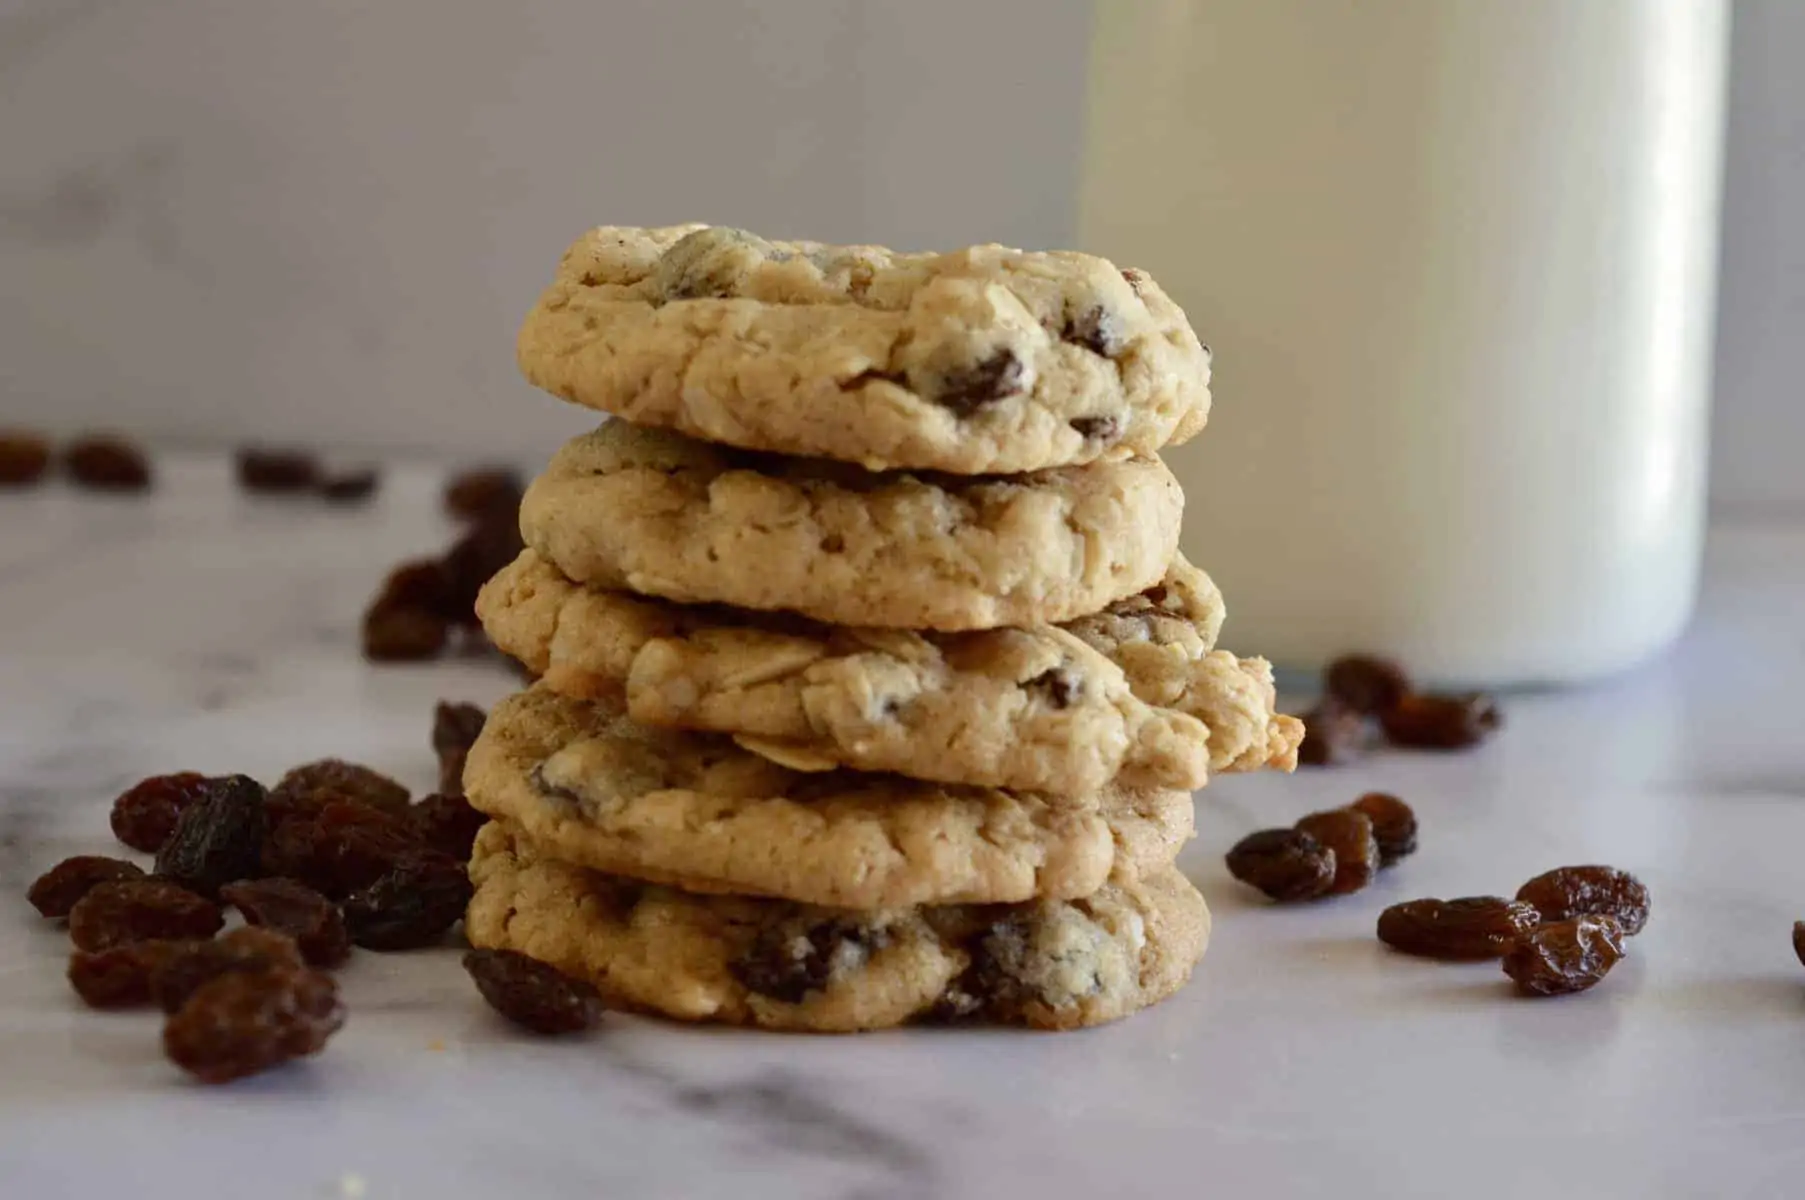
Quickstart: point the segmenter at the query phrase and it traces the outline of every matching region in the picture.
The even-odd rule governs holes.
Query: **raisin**
[[[1277,901],[1296,901],[1314,898],[1327,893],[1334,882],[1337,870],[1335,852],[1308,833],[1297,829],[1269,829],[1250,834],[1236,843],[1226,856],[1227,866],[1233,877],[1256,888]]]
[[[1531,879],[1518,890],[1516,898],[1532,905],[1540,912],[1544,921],[1555,922],[1586,915],[1607,915],[1615,918],[1624,936],[1634,936],[1642,930],[1649,915],[1650,895],[1645,885],[1628,873],[1608,866],[1589,865],[1558,868]]]
[[[1102,305],[1095,305],[1067,319],[1060,334],[1061,340],[1081,346],[1101,356],[1113,358],[1123,347],[1114,321],[1110,319],[1110,314]]]
[[[365,657],[374,662],[420,661],[435,658],[444,650],[449,634],[448,624],[442,616],[429,610],[386,605],[380,602],[366,612],[362,626],[362,649]]]
[[[260,872],[246,872],[245,876],[280,876],[293,878],[336,900],[373,883],[420,846],[406,822],[361,805],[331,800],[312,813],[290,817],[278,823],[265,843]]]
[[[1375,715],[1394,706],[1415,690],[1402,666],[1393,660],[1375,655],[1353,654],[1340,657],[1329,663],[1324,672],[1324,693],[1344,708],[1361,715]]]
[[[448,930],[462,918],[473,891],[464,865],[443,855],[423,852],[408,857],[375,882],[345,899],[343,910],[344,921],[355,945],[381,951],[413,949],[437,944]]]
[[[476,705],[465,703],[450,703],[441,701],[435,707],[431,736],[432,747],[439,762],[440,778],[439,791],[449,795],[463,795],[462,777],[465,761],[469,750],[482,731],[486,719],[484,711]]]
[[[1410,694],[1380,713],[1380,724],[1388,740],[1396,746],[1425,749],[1452,750],[1473,747],[1501,727],[1502,717],[1493,698],[1483,692],[1458,694]]]
[[[729,967],[737,980],[750,991],[785,1003],[798,1004],[811,992],[826,988],[837,968],[860,960],[883,940],[864,928],[844,920],[827,920],[802,929],[793,924],[762,927],[749,949]]]
[[[118,491],[140,491],[148,489],[152,480],[150,465],[143,452],[133,445],[117,437],[101,435],[84,437],[70,444],[64,451],[64,467],[79,486],[95,490]]]
[[[443,565],[438,559],[418,559],[404,562],[395,567],[385,578],[376,603],[403,609],[413,609],[442,613],[447,603],[447,582]]]
[[[294,493],[312,490],[318,481],[319,467],[316,458],[302,451],[248,447],[239,449],[236,456],[236,474],[239,485],[246,491],[266,493]]]
[[[350,937],[338,908],[321,893],[295,880],[277,877],[236,882],[221,889],[221,899],[236,908],[250,926],[263,927],[292,938],[308,965],[325,969],[343,964],[350,952]]]
[[[392,815],[403,815],[409,807],[410,794],[407,788],[393,779],[368,767],[336,759],[323,759],[298,766],[287,772],[271,790],[270,801],[278,806],[305,796],[321,801],[334,800],[362,805]]]
[[[73,988],[86,1004],[94,1008],[111,1009],[145,1006],[152,1003],[152,982],[156,972],[166,963],[204,943],[172,940],[142,940],[92,952],[77,950],[70,957],[67,975]]]
[[[239,774],[210,781],[202,796],[183,810],[169,839],[156,854],[155,874],[205,896],[214,897],[223,884],[258,875],[266,824],[264,787],[253,779]]]
[[[1519,936],[1538,925],[1539,915],[1532,905],[1492,896],[1448,900],[1422,899],[1389,906],[1378,917],[1377,937],[1400,952],[1424,957],[1451,960],[1475,960],[1501,957]]]
[[[165,1024],[163,1039],[167,1057],[205,1083],[222,1083],[269,1069],[288,1060],[317,1053],[344,1023],[345,1012],[334,981],[328,975],[304,968],[282,967],[257,972],[229,972],[203,984]]]
[[[443,494],[443,506],[452,517],[465,520],[480,520],[502,512],[511,518],[516,514],[523,494],[522,478],[513,468],[494,466],[466,470],[453,477],[448,483]]]
[[[39,436],[21,431],[0,431],[0,486],[15,487],[38,483],[46,474],[51,458],[49,441]]]
[[[141,879],[146,876],[142,869],[129,861],[100,856],[83,855],[65,859],[39,877],[30,887],[27,899],[46,918],[65,918],[82,898],[96,886],[102,883]]]
[[[509,565],[525,547],[514,515],[504,513],[487,517],[474,523],[447,553],[442,561],[447,587],[444,616],[453,623],[465,627],[475,628],[479,625],[475,613],[475,601],[482,586],[494,575]]]
[[[167,880],[144,879],[101,883],[89,890],[74,906],[69,915],[69,930],[72,942],[81,950],[95,951],[141,940],[211,938],[224,924],[218,908],[211,901]]]
[[[192,771],[147,777],[115,799],[110,818],[111,828],[118,840],[129,847],[150,854],[157,853],[173,832],[180,814],[204,794],[212,781],[208,777]]]
[[[1364,755],[1366,748],[1366,723],[1360,715],[1326,699],[1301,717],[1306,733],[1299,748],[1299,764],[1318,766],[1340,766],[1356,761]]]
[[[600,1020],[604,1006],[599,991],[588,982],[575,979],[549,965],[512,950],[476,950],[467,951],[462,962],[483,997],[494,1009],[515,1024],[538,1034],[551,1035],[575,1033],[594,1027]]]
[[[225,973],[263,971],[281,967],[297,968],[303,966],[303,958],[294,941],[285,935],[269,929],[248,926],[233,930],[214,940],[193,942],[180,952],[167,956],[152,973],[150,983],[151,1000],[166,1013],[174,1013],[203,985]]]
[[[1381,867],[1389,867],[1417,850],[1418,823],[1414,812],[1409,805],[1396,796],[1387,793],[1373,792],[1363,795],[1347,807],[1367,816],[1372,824],[1374,837],[1378,844]]]
[[[1597,984],[1624,955],[1622,930],[1613,916],[1587,915],[1540,925],[1522,934],[1503,957],[1502,966],[1523,994],[1531,996],[1554,996],[1584,991]]]
[[[1067,423],[1070,427],[1088,441],[1107,442],[1115,440],[1120,434],[1121,422],[1114,416],[1094,416],[1074,418]]]
[[[1023,688],[1040,694],[1050,706],[1056,709],[1066,709],[1083,694],[1083,680],[1078,674],[1064,668],[1052,668],[1026,681]]]
[[[960,370],[949,372],[944,376],[934,401],[960,418],[969,417],[991,404],[1023,391],[1026,385],[1026,371],[1021,361],[1011,350],[1004,348],[975,364]]]
[[[1795,921],[1793,928],[1793,948],[1802,965],[1805,965],[1805,921]]]
[[[1349,894],[1362,890],[1372,882],[1380,866],[1380,853],[1371,821],[1364,813],[1348,809],[1339,809],[1310,814],[1298,821],[1295,828],[1311,836],[1335,854],[1335,875],[1328,892],[1334,894]]]
[[[439,793],[427,796],[415,804],[409,813],[410,823],[416,837],[424,845],[461,862],[469,861],[476,836],[489,819],[487,815],[475,809],[463,796]]]
[[[337,503],[355,503],[368,499],[377,491],[380,481],[380,474],[374,466],[348,470],[326,475],[319,480],[317,490],[324,499]]]

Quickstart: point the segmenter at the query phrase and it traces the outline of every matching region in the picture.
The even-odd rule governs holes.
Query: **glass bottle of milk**
[[[1695,596],[1702,529],[1727,26],[1724,0],[1097,0],[1080,212],[1082,248],[1153,272],[1215,349],[1216,413],[1200,439],[1166,454],[1188,493],[1185,552],[1224,588],[1230,639],[1299,669],[1351,649],[1392,652],[1429,680],[1504,685],[1582,680],[1632,664],[1668,644],[1685,624]]]

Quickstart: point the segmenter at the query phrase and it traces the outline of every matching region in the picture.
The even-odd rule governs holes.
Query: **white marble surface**
[[[1345,772],[1219,781],[1201,797],[1201,834],[1182,861],[1217,911],[1216,943],[1189,989],[1128,1023],[1074,1036],[935,1030],[841,1039],[699,1030],[619,1017],[589,1043],[547,1045],[512,1036],[481,1007],[449,952],[357,957],[344,974],[352,1020],[325,1055],[307,1065],[221,1091],[188,1085],[160,1057],[152,1018],[82,1011],[62,981],[65,939],[17,898],[33,874],[71,852],[105,850],[108,799],[143,773],[180,768],[272,774],[324,753],[365,760],[424,788],[434,773],[425,733],[435,697],[493,701],[512,681],[489,663],[367,668],[354,651],[355,616],[384,567],[447,536],[431,508],[433,477],[422,468],[393,474],[383,499],[361,514],[236,497],[222,463],[174,462],[151,500],[81,497],[61,487],[0,498],[0,891],[0,1084],[0,1197],[259,1197],[469,1198],[503,1196],[825,1198],[1140,1195],[1251,1197],[1797,1196],[1805,1109],[1805,974],[1787,945],[1791,920],[1805,914],[1805,752],[1797,695],[1804,668],[1805,529],[1742,527],[1717,531],[1699,625],[1675,654],[1624,679],[1583,692],[1512,699],[1506,735],[1470,757],[1386,757]],[[1443,966],[1391,956],[1371,936],[1377,910],[1401,898],[1505,890],[1546,867],[1599,858],[1636,870],[1654,889],[1655,914],[1625,963],[1594,993],[1551,1003],[1517,1001],[1494,965]],[[1227,879],[1220,854],[1238,835],[1374,787],[1405,793],[1423,817],[1422,851],[1367,893],[1315,907],[1272,910]]]

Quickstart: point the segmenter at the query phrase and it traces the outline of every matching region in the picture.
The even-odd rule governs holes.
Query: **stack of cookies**
[[[1211,773],[1293,765],[1302,727],[1276,712],[1269,665],[1214,649],[1223,605],[1208,577],[1177,554],[1183,494],[1155,451],[1201,430],[1208,410],[1209,357],[1179,310],[1147,276],[1089,256],[980,247],[944,256],[766,240],[737,230],[597,228],[573,245],[519,337],[520,364],[536,386],[618,417],[561,448],[522,502],[523,554],[484,588],[477,610],[491,638],[541,679],[496,708],[467,762],[467,796],[494,819],[477,843],[467,935],[476,946],[514,949],[591,980],[616,1004],[682,1018],[811,1030],[855,1030],[952,1017],[1068,1029],[1125,1016],[1176,991],[1204,952],[1210,920],[1202,898],[1172,863],[1193,832],[1193,792]]]

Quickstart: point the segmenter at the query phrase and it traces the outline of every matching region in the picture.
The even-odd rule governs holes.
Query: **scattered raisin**
[[[1227,866],[1233,877],[1256,888],[1275,900],[1288,902],[1310,899],[1327,893],[1335,881],[1337,868],[1335,852],[1308,833],[1297,829],[1269,829],[1253,833],[1240,840],[1226,855]]]
[[[28,900],[46,918],[67,918],[77,902],[93,888],[102,883],[142,879],[145,875],[142,869],[130,861],[100,856],[83,855],[65,859],[38,878],[28,890]]]
[[[266,493],[294,493],[314,489],[319,477],[319,467],[315,457],[303,451],[246,447],[239,450],[236,456],[236,471],[238,483],[246,491]]]
[[[1802,965],[1805,965],[1805,921],[1795,921],[1793,928],[1793,948]]]
[[[1381,867],[1389,867],[1417,850],[1418,823],[1414,812],[1409,805],[1396,796],[1387,793],[1373,792],[1363,795],[1347,807],[1367,816],[1372,824],[1374,837],[1378,844]]]
[[[225,973],[263,971],[280,967],[302,967],[303,958],[294,941],[285,935],[269,929],[246,926],[231,931],[214,940],[191,942],[183,951],[167,956],[152,973],[150,981],[151,1000],[166,1013],[174,1013],[203,985]]]
[[[290,817],[279,822],[265,842],[260,871],[248,872],[242,877],[281,876],[295,879],[336,900],[373,883],[420,846],[406,822],[358,804],[332,800],[313,812]]]
[[[318,481],[317,490],[324,499],[337,503],[354,503],[368,499],[377,491],[380,481],[380,474],[375,467],[364,467],[325,475]]]
[[[429,610],[400,607],[378,603],[365,614],[362,627],[362,647],[365,658],[377,662],[418,661],[434,658],[443,651],[449,636],[448,624],[443,617]]]
[[[1531,879],[1518,890],[1516,898],[1534,906],[1541,914],[1544,921],[1555,922],[1585,915],[1607,915],[1615,918],[1624,936],[1634,936],[1642,930],[1649,915],[1650,895],[1645,885],[1628,873],[1608,866],[1589,865],[1558,868]]]
[[[551,1035],[581,1032],[595,1026],[602,1016],[603,1002],[599,992],[591,983],[573,978],[546,964],[514,951],[477,949],[465,953],[462,963],[486,1001],[511,1022],[538,1034]]]
[[[1377,920],[1377,936],[1383,942],[1404,953],[1431,958],[1451,960],[1475,960],[1501,957],[1520,935],[1535,927],[1541,918],[1532,905],[1491,895],[1450,900],[1422,899],[1393,905],[1385,909]]]
[[[469,750],[482,731],[486,719],[484,711],[476,705],[465,703],[450,703],[441,701],[435,707],[431,738],[432,747],[439,761],[440,777],[439,791],[449,795],[463,795],[462,778],[465,761]]]
[[[320,802],[334,800],[362,805],[392,815],[403,815],[409,807],[410,793],[406,787],[393,779],[366,766],[330,758],[307,763],[288,770],[270,792],[270,802],[277,806],[306,796]]]
[[[1585,915],[1541,925],[1522,934],[1502,959],[1503,971],[1515,981],[1520,992],[1530,996],[1554,996],[1584,991],[1597,984],[1624,955],[1621,928],[1612,916]]]
[[[385,951],[413,949],[436,944],[463,916],[473,891],[465,865],[443,855],[423,852],[409,856],[372,884],[348,897],[343,904],[344,921],[354,943],[368,949]]]
[[[1306,732],[1299,749],[1299,764],[1318,766],[1340,766],[1356,761],[1365,754],[1367,735],[1365,720],[1359,715],[1326,698],[1301,717]]]
[[[442,614],[447,604],[447,582],[443,565],[438,559],[415,559],[398,564],[385,578],[376,603],[398,608],[423,610]]]
[[[1299,820],[1294,827],[1314,838],[1334,853],[1335,873],[1329,892],[1333,894],[1348,894],[1362,890],[1372,882],[1380,866],[1380,853],[1371,821],[1364,813],[1347,808],[1313,813]]]
[[[1057,667],[1048,670],[1026,681],[1023,687],[1042,696],[1047,704],[1056,709],[1066,709],[1083,694],[1083,680],[1078,674],[1064,668]]]
[[[50,445],[46,439],[23,431],[8,430],[0,432],[0,486],[16,487],[38,483],[47,472],[51,457]]]
[[[84,437],[70,444],[64,451],[64,465],[73,480],[79,485],[90,489],[113,491],[144,491],[151,485],[151,470],[145,455],[136,446],[117,437],[99,435]]]
[[[1346,709],[1361,715],[1374,715],[1392,707],[1415,691],[1408,676],[1396,660],[1368,654],[1351,654],[1333,660],[1324,670],[1324,693]]]
[[[1502,725],[1502,716],[1493,698],[1483,692],[1457,694],[1410,694],[1380,713],[1380,723],[1387,738],[1394,745],[1412,748],[1450,750],[1468,748],[1482,741]]]
[[[444,509],[453,517],[465,520],[481,520],[500,512],[512,518],[517,511],[523,494],[522,482],[519,473],[508,467],[494,466],[469,469],[456,475],[448,482],[443,495]]]
[[[1110,320],[1110,313],[1101,305],[1095,305],[1067,319],[1060,334],[1061,340],[1081,346],[1101,356],[1113,358],[1123,347],[1114,321]]]
[[[308,965],[328,969],[343,964],[351,950],[349,935],[337,906],[315,889],[291,879],[277,877],[236,882],[221,888],[221,899],[236,908],[250,926],[267,928],[292,938]]]
[[[204,943],[172,940],[142,940],[92,952],[77,950],[70,957],[67,974],[73,988],[86,1004],[94,1008],[111,1009],[145,1006],[152,1003],[152,982],[156,972],[166,963]]]
[[[487,815],[477,810],[461,795],[439,793],[427,796],[415,804],[408,814],[414,834],[423,845],[462,862],[469,860],[476,836],[489,819]]]
[[[69,915],[69,933],[75,946],[85,951],[98,951],[127,943],[151,939],[211,938],[224,924],[218,908],[210,901],[174,883],[156,878],[101,883],[92,888],[75,904]]]
[[[524,548],[516,517],[511,512],[491,515],[472,524],[446,554],[442,561],[447,587],[443,616],[461,627],[475,628],[479,625],[475,613],[475,602],[482,586],[494,575],[512,563]]]
[[[1070,427],[1088,441],[1107,442],[1115,440],[1120,434],[1121,422],[1113,416],[1076,417],[1067,422]]]
[[[1027,372],[1020,360],[1010,349],[1003,348],[977,363],[963,369],[947,372],[933,400],[960,418],[966,418],[994,403],[1025,390]]]
[[[871,947],[869,930],[843,920],[826,920],[803,929],[793,925],[772,925],[761,928],[748,950],[730,966],[733,976],[748,990],[788,1004],[801,1003],[808,993],[826,988],[836,969],[850,961],[861,961]]]
[[[176,1064],[206,1083],[221,1083],[257,1073],[291,1059],[317,1053],[344,1022],[345,1013],[334,981],[328,975],[304,968],[280,967],[256,972],[231,971],[202,985],[166,1023],[163,1036],[165,1052]]]
[[[210,781],[203,795],[182,811],[172,834],[157,853],[155,873],[203,896],[214,897],[223,884],[258,875],[266,824],[264,787],[249,776],[233,775]]]
[[[193,772],[179,772],[144,779],[115,799],[110,818],[111,828],[118,840],[129,847],[150,854],[157,853],[173,832],[180,813],[204,795],[211,781],[209,777]]]

